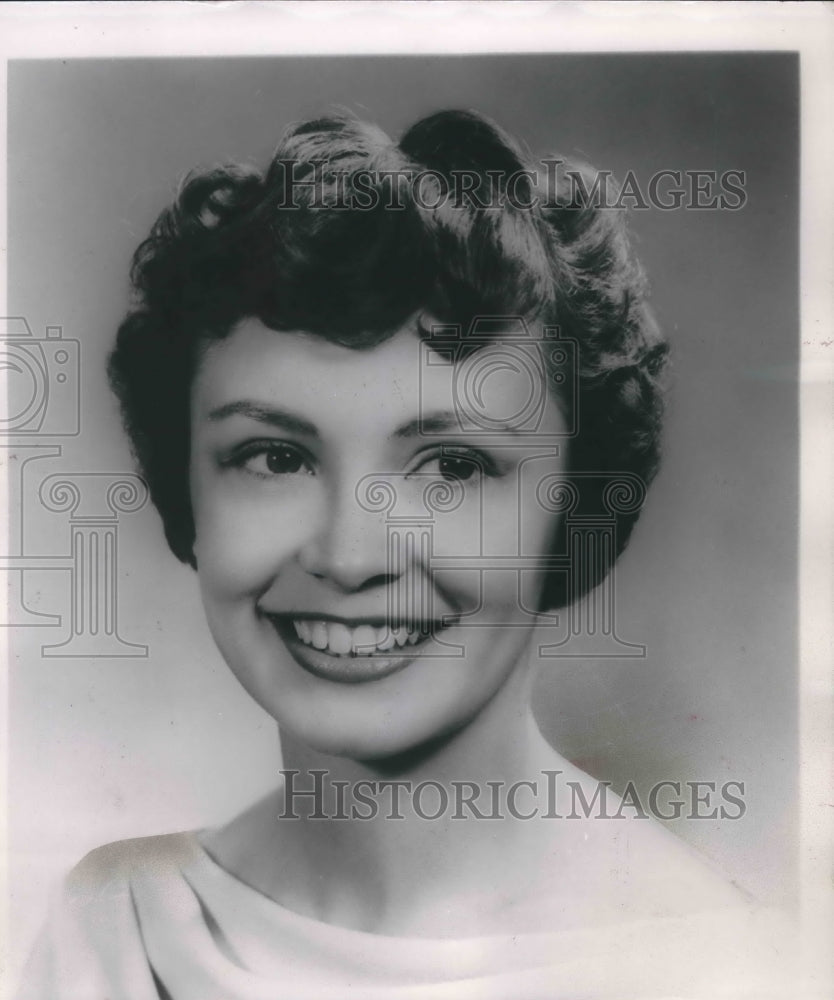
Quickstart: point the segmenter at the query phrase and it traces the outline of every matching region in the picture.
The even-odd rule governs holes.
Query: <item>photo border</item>
[[[834,480],[832,417],[834,264],[830,221],[834,216],[832,136],[829,123],[833,120],[834,17],[825,3],[596,3],[592,5],[541,3],[236,3],[61,3],[6,3],[0,12],[3,95],[8,58],[48,59],[385,53],[566,52],[799,51],[801,78],[800,277],[801,338],[800,387],[800,698],[800,924],[807,995],[820,995],[831,985],[828,952],[834,929],[834,901],[830,887],[834,825],[829,752],[832,742],[832,531]],[[0,108],[0,168],[6,177],[6,102]],[[0,692],[0,728],[7,734],[8,691],[4,672]],[[6,248],[6,197],[0,200],[0,246]],[[8,899],[4,893],[0,911],[0,938],[9,923]],[[6,303],[6,254],[0,272],[0,310]],[[8,754],[4,752],[0,782],[6,803]],[[5,845],[5,807],[0,813],[0,844]],[[2,882],[10,860],[3,849],[0,873]],[[7,518],[5,490],[0,501],[0,517]]]

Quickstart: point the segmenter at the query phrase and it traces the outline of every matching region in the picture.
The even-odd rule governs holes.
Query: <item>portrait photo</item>
[[[320,998],[823,997],[821,985],[799,980],[802,881],[800,624],[801,372],[801,53],[789,50],[615,51],[421,51],[294,53],[137,54],[7,59],[7,294],[2,333],[8,405],[2,428],[9,530],[2,565],[7,597],[9,995],[32,1000],[232,1000]]]

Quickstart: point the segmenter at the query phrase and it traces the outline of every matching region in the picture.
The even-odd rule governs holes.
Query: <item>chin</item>
[[[304,745],[319,754],[352,761],[384,771],[404,771],[426,760],[447,744],[468,725],[468,717],[450,716],[442,708],[424,703],[424,713],[408,713],[389,710],[379,713],[362,710],[356,705],[350,712],[341,704],[338,718],[319,703],[308,712],[296,713],[285,723],[278,719],[280,733],[289,735],[294,743]]]
[[[420,760],[429,755],[431,748],[437,747],[448,741],[450,733],[438,733],[426,727],[401,725],[394,733],[386,727],[381,727],[369,719],[357,720],[355,725],[344,725],[324,731],[318,726],[301,728],[296,724],[290,727],[279,726],[280,731],[291,733],[294,739],[317,753],[373,766],[385,765],[392,768],[398,762],[405,767],[409,759]]]

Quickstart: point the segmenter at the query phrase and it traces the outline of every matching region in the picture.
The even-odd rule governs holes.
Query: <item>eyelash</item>
[[[293,469],[287,472],[271,471],[259,471],[250,466],[252,460],[261,457],[268,461],[270,455],[283,454],[284,459],[290,456],[296,459],[307,475],[315,475],[315,469],[313,459],[300,446],[284,441],[267,440],[250,442],[238,449],[230,456],[222,460],[222,467],[240,469],[260,479],[270,479],[285,475],[296,475],[301,469]],[[469,448],[452,448],[446,446],[438,450],[424,455],[417,466],[405,477],[422,470],[430,463],[436,461],[462,462],[471,464],[484,478],[500,478],[502,473],[493,459],[483,452]],[[462,483],[468,482],[469,478],[451,477]],[[443,472],[439,470],[439,475],[444,476]]]
[[[259,471],[249,466],[252,460],[259,457],[264,457],[267,461],[271,454],[283,453],[285,457],[290,454],[296,457],[301,465],[305,467],[305,474],[314,475],[314,465],[312,460],[302,448],[289,442],[272,440],[249,442],[237,450],[230,456],[222,461],[222,465],[226,468],[233,468],[242,470],[261,479],[270,479],[285,475],[296,475],[296,471],[286,473],[271,471]]]
[[[434,461],[441,462],[445,460],[453,462],[457,461],[469,463],[477,469],[481,476],[488,478],[499,478],[502,474],[495,462],[490,456],[478,450],[467,448],[451,448],[447,446],[439,450],[425,456],[421,462],[414,471],[418,472],[428,464]],[[468,479],[460,480],[458,476],[453,478],[458,478],[460,482],[467,483]]]

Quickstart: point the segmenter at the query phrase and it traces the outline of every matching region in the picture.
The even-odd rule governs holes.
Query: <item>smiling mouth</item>
[[[400,670],[415,660],[419,655],[423,646],[452,623],[430,622],[414,626],[364,623],[353,625],[333,620],[275,614],[266,614],[269,620],[299,665],[316,676],[344,683],[354,683],[378,679]]]
[[[338,656],[364,656],[394,651],[401,648],[415,645],[426,639],[432,629],[380,626],[365,624],[352,627],[340,622],[311,619],[292,619],[292,625],[299,640],[305,645]]]

